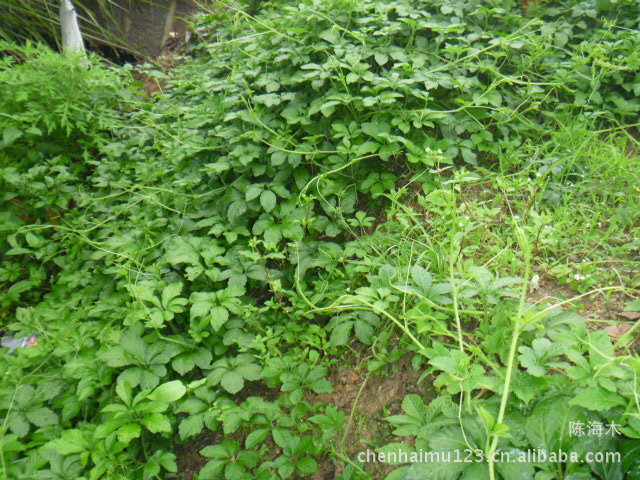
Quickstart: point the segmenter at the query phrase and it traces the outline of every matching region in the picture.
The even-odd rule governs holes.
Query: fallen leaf
[[[626,311],[622,312],[619,312],[617,315],[625,318],[632,321],[640,319],[640,312],[636,311]]]
[[[604,329],[609,333],[612,338],[617,338],[621,336],[627,332],[632,328],[632,324],[625,322],[613,324]]]

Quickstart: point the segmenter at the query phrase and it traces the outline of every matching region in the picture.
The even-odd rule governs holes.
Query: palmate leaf
[[[260,379],[262,369],[259,365],[255,364],[252,356],[248,354],[241,354],[236,357],[231,359],[223,359],[216,362],[212,365],[212,369],[207,378],[211,384],[215,385],[219,384],[230,393],[238,393],[244,386],[245,380],[252,381]]]
[[[209,367],[212,359],[212,353],[204,347],[202,347],[195,350],[184,352],[177,355],[172,361],[172,366],[175,371],[182,375],[183,375],[190,371],[197,366],[202,369]]]
[[[132,330],[128,330],[121,335],[120,342],[120,346],[124,352],[130,356],[130,357],[139,361],[144,361],[147,349],[144,340],[137,333]]]
[[[162,300],[162,306],[167,310],[172,304],[177,305],[183,305],[186,303],[186,299],[177,299],[183,301],[179,302],[173,300],[181,294],[183,286],[182,282],[177,282],[166,286],[162,291],[161,302]]]
[[[518,349],[520,353],[519,357],[521,365],[526,368],[530,374],[538,377],[543,376],[546,372],[548,366],[554,367],[569,366],[567,362],[552,362],[551,358],[561,353],[556,346],[549,340],[545,338],[538,338],[533,340],[531,347],[522,346]]]

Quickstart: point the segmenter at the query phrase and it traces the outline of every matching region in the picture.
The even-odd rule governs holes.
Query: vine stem
[[[509,354],[505,382],[499,412],[496,424],[501,424],[504,418],[510,393],[510,388],[511,378],[515,361],[515,355],[519,339],[520,329],[517,323],[516,328],[514,332],[511,343]],[[499,439],[498,435],[494,435],[488,452],[487,452],[489,468],[489,474],[490,480],[495,480],[495,464],[494,455],[497,449]],[[519,317],[517,321],[519,324]]]
[[[358,391],[353,403],[350,413],[348,421],[342,436],[340,440],[339,446],[341,451],[343,450],[345,441],[349,433],[357,405],[371,375],[371,372],[368,372],[365,378]]]
[[[503,423],[510,394],[510,388],[511,380],[515,364],[515,356],[523,324],[523,316],[530,275],[531,275],[531,248],[522,229],[517,225],[517,237],[525,258],[525,274],[520,295],[518,308],[516,316],[514,320],[514,330],[510,346],[504,385],[496,425],[499,425]],[[499,435],[494,434],[490,436],[490,446],[487,452],[487,456],[490,480],[495,480],[495,461],[494,457],[498,446],[499,439]]]

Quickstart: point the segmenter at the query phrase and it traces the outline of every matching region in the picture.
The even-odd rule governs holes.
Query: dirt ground
[[[411,368],[409,356],[395,364],[394,371],[367,375],[366,369],[359,366],[333,369],[329,374],[329,379],[334,386],[333,392],[325,394],[308,393],[305,399],[310,402],[332,404],[345,413],[348,431],[345,437],[344,445],[338,446],[342,453],[354,460],[361,451],[390,442],[393,438],[390,427],[384,420],[385,416],[401,413],[401,404],[406,394],[415,393],[427,398],[431,392],[431,386],[426,380],[418,384],[420,373]],[[199,454],[204,447],[218,443],[219,439],[215,433],[206,430],[187,443],[177,447],[175,452],[178,458],[178,480],[190,480],[209,460]],[[342,474],[343,465],[326,458],[320,458],[318,472],[309,478],[316,480],[332,480]],[[281,392],[264,388],[260,383],[250,384],[251,394],[275,399]],[[367,464],[368,469],[375,478],[383,478],[395,467],[383,464]]]
[[[426,398],[431,395],[431,385],[426,381],[418,383],[420,373],[412,369],[409,356],[396,363],[394,371],[383,375],[373,374],[368,376],[365,369],[357,367],[350,367],[332,371],[328,377],[335,387],[332,393],[317,395],[314,401],[333,404],[346,414],[346,425],[348,429],[342,449],[350,459],[355,460],[358,453],[369,448],[375,448],[390,442],[403,440],[392,436],[392,428],[384,421],[384,417],[401,413],[401,404],[406,394],[415,393]],[[329,480],[341,475],[344,466],[339,464],[333,466],[330,462],[312,478],[316,480]],[[365,468],[372,473],[374,478],[383,478],[396,467],[385,464],[367,464]]]

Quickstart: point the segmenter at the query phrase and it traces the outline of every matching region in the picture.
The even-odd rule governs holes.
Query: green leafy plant
[[[248,450],[242,450],[238,442],[233,440],[228,439],[223,441],[217,445],[205,447],[201,452],[204,457],[212,458],[200,472],[200,476],[207,478],[224,478],[228,480],[241,480],[254,478],[251,474],[249,470],[256,466],[258,462],[258,457],[256,453]]]
[[[211,365],[211,372],[208,377],[208,381],[213,385],[220,384],[224,389],[230,393],[236,393],[243,389],[245,381],[259,380],[261,373],[261,369],[259,365],[254,363],[254,359],[251,355],[245,354],[241,354],[235,357],[222,359],[215,362]]]
[[[41,46],[3,44],[0,68],[0,321],[7,336],[39,335],[37,346],[0,352],[0,467],[7,478],[82,478],[118,480],[168,478],[177,471],[178,456],[201,451],[211,459],[199,478],[303,478],[331,471],[345,480],[373,478],[371,467],[353,459],[349,436],[355,422],[378,451],[450,453],[470,448],[478,460],[472,463],[394,461],[388,478],[498,479],[631,478],[638,467],[637,356],[632,348],[638,330],[596,329],[595,325],[616,322],[619,306],[637,297],[637,131],[637,2],[568,1],[540,4],[523,15],[517,2],[442,1],[360,2],[307,0],[297,3],[271,2],[252,15],[234,3],[198,17],[189,53],[164,73],[163,93],[146,102],[127,68],[106,67],[95,57],[60,56]],[[328,379],[341,379],[343,366],[400,376],[415,368],[419,382],[402,376],[408,396],[386,404],[393,438],[372,429],[381,414],[359,423],[360,395]],[[542,447],[621,453],[620,464],[522,462],[514,465],[495,461],[492,454]],[[564,430],[568,421],[617,423],[616,438],[573,438]],[[554,437],[543,424],[563,432]]]

